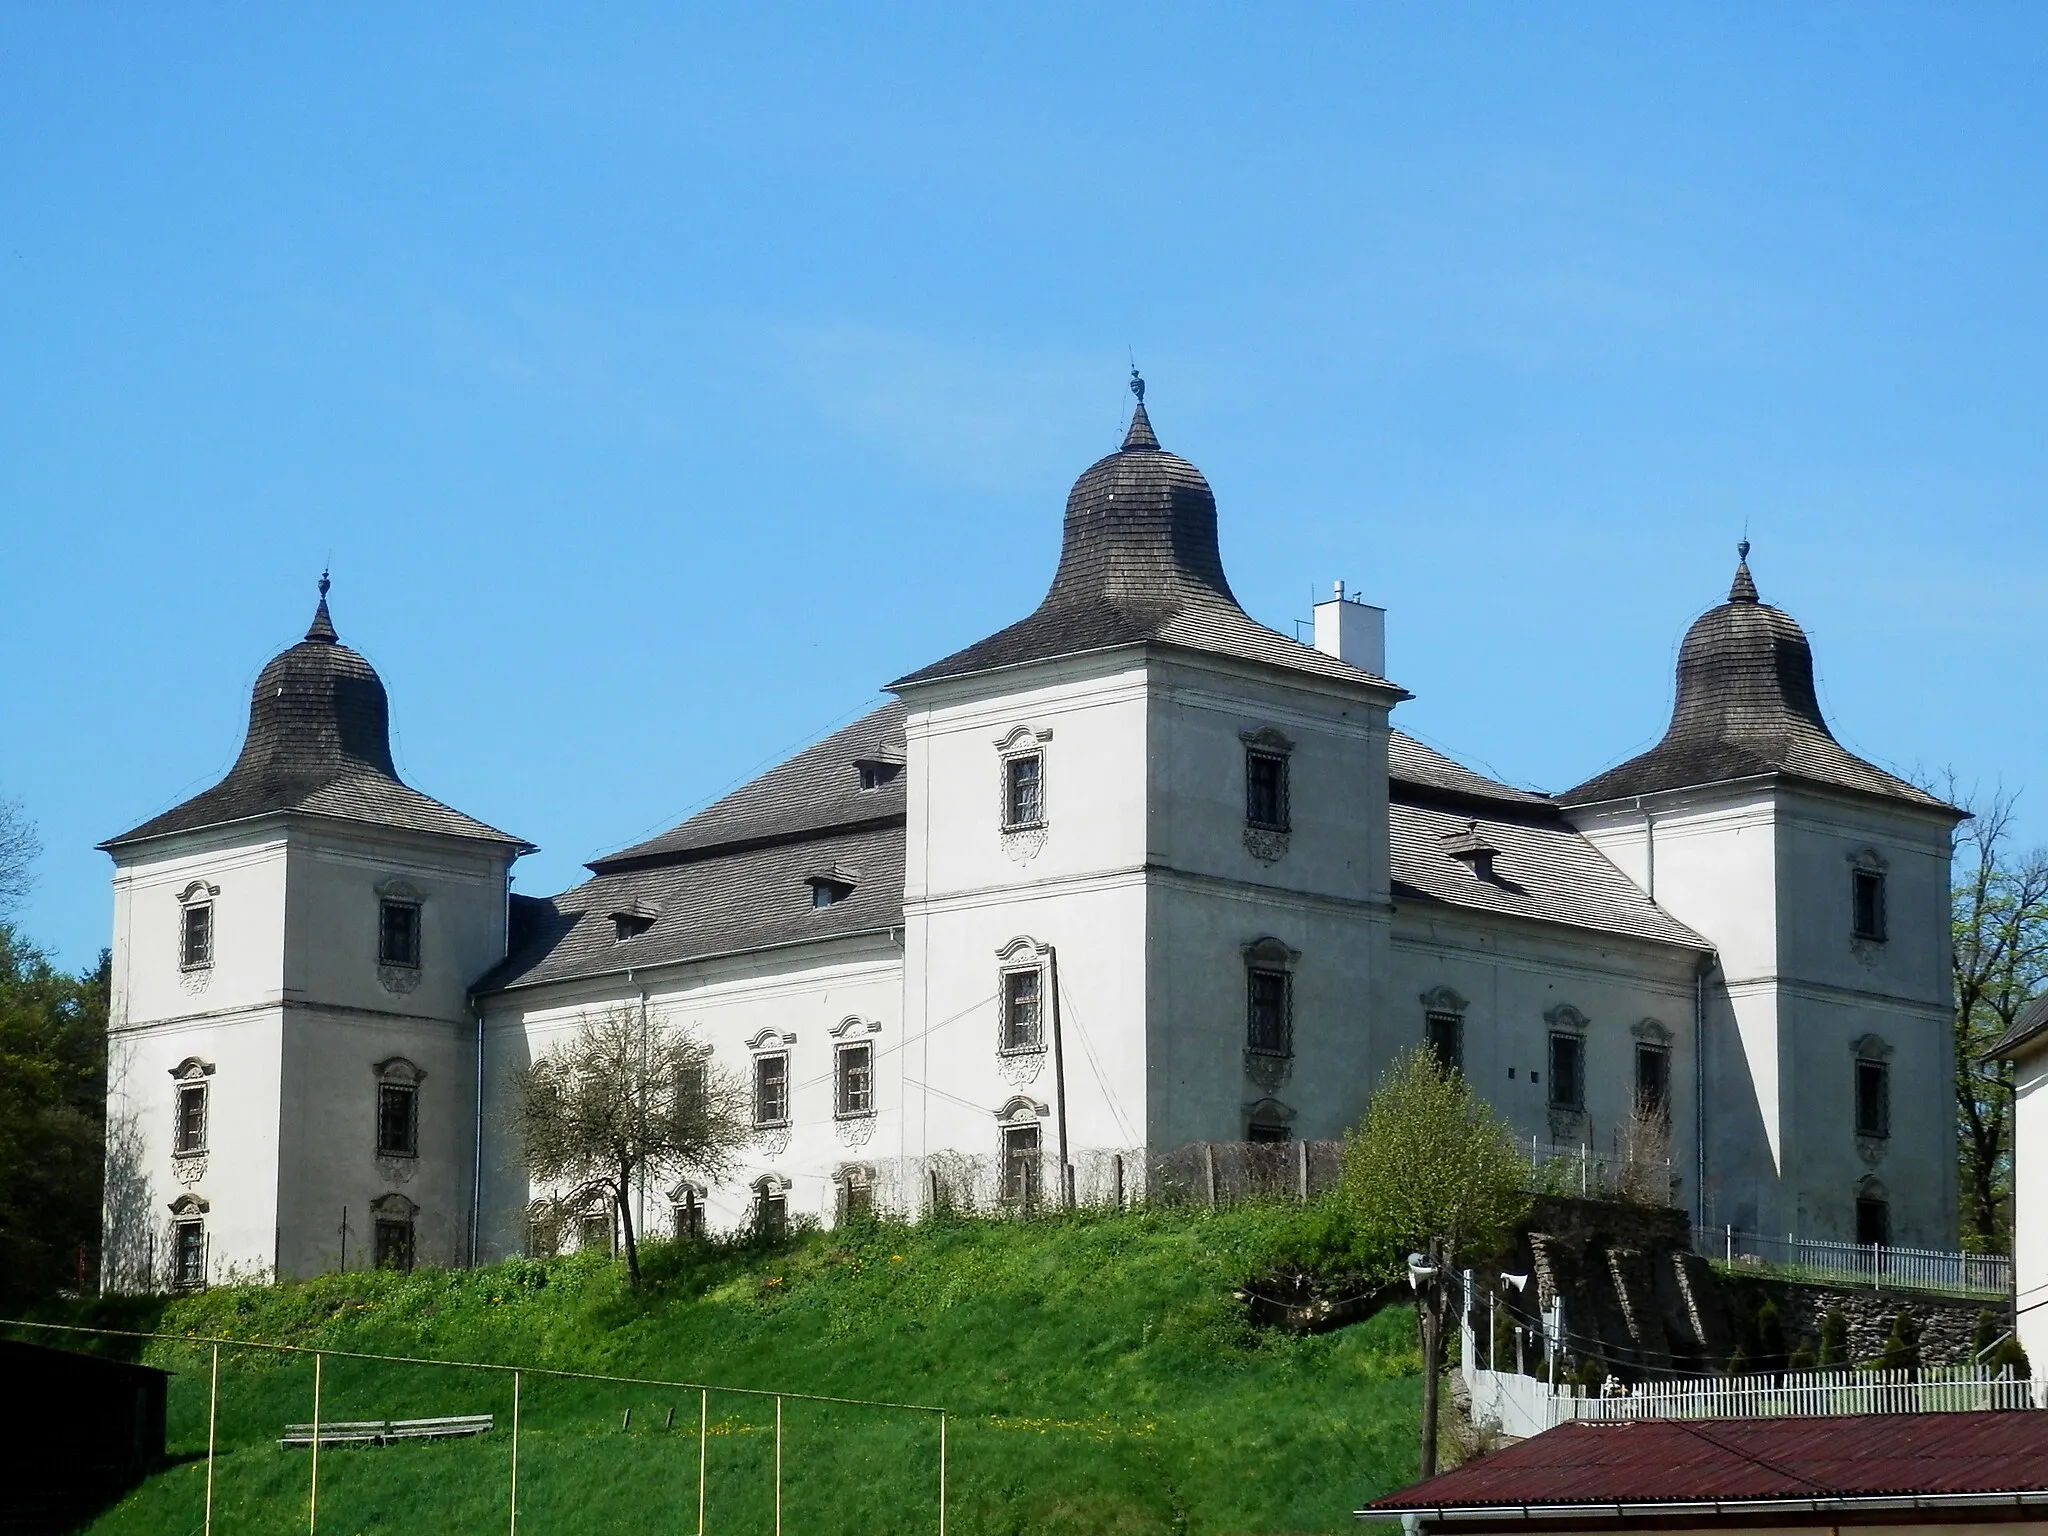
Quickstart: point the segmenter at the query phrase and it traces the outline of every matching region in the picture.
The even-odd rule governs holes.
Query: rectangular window
[[[841,1045],[837,1052],[837,1114],[843,1117],[865,1115],[873,1112],[872,1045],[865,1043]]]
[[[1034,826],[1043,821],[1043,754],[1031,753],[1004,759],[1004,824],[1006,829]]]
[[[178,1223],[174,1229],[174,1282],[178,1288],[189,1289],[202,1287],[205,1283],[206,1253],[206,1237],[203,1225],[195,1221]]]
[[[420,907],[414,903],[388,900],[380,903],[379,964],[388,966],[416,968],[420,965]]]
[[[1276,1055],[1289,1055],[1291,1048],[1289,1024],[1290,976],[1284,971],[1254,968],[1247,971],[1247,1046],[1252,1051]]]
[[[678,1118],[688,1125],[698,1122],[705,1116],[708,1096],[708,1064],[702,1060],[687,1060],[676,1067],[675,1092],[675,1110]]]
[[[379,1218],[375,1221],[373,1244],[374,1267],[409,1273],[413,1266],[413,1223],[408,1220],[392,1218]]]
[[[1289,826],[1289,760],[1285,755],[1257,750],[1248,750],[1246,754],[1246,820],[1253,827],[1285,831]]]
[[[1635,1055],[1635,1101],[1638,1111],[1645,1114],[1665,1114],[1669,1108],[1670,1074],[1670,1051],[1656,1045],[1638,1042]]]
[[[1881,1138],[1889,1136],[1889,1114],[1888,1065],[1880,1061],[1860,1060],[1855,1063],[1855,1133],[1860,1136]]]
[[[207,1105],[208,1085],[201,1083],[181,1084],[177,1089],[176,1120],[174,1134],[174,1151],[180,1153],[205,1152],[207,1141]]]
[[[1004,972],[1002,1048],[1008,1051],[1040,1050],[1043,1040],[1041,1025],[1041,972],[1037,969]]]
[[[1549,1036],[1549,1106],[1556,1110],[1578,1111],[1583,1109],[1583,1039],[1575,1034],[1554,1033]]]
[[[704,1210],[702,1202],[694,1191],[690,1191],[673,1204],[674,1235],[678,1240],[693,1241],[702,1239],[704,1235]]]
[[[211,903],[200,903],[183,908],[181,951],[181,969],[195,969],[210,966],[212,959],[213,909]]]
[[[758,1127],[787,1124],[789,1118],[788,1081],[788,1057],[786,1053],[756,1056],[754,1078],[754,1122]]]
[[[1462,1071],[1463,1064],[1462,1045],[1462,1015],[1449,1011],[1432,1011],[1426,1014],[1426,1043],[1441,1067],[1447,1071]]]
[[[411,1085],[384,1083],[378,1085],[377,1155],[391,1157],[413,1157],[417,1155],[417,1088]]]
[[[1858,868],[1852,871],[1853,934],[1856,939],[1880,942],[1886,940],[1886,909],[1885,876],[1882,871]]]
[[[1007,1202],[1027,1210],[1034,1209],[1039,1201],[1041,1182],[1040,1129],[1035,1125],[1004,1127],[1002,1134],[1004,1197]]]
[[[1888,1202],[1881,1198],[1859,1197],[1856,1202],[1857,1242],[1865,1246],[1888,1246],[1890,1242]]]

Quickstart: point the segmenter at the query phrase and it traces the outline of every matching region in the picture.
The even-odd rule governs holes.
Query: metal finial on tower
[[[1146,386],[1137,366],[1133,362],[1129,387],[1139,405],[1143,406],[1146,390]]]

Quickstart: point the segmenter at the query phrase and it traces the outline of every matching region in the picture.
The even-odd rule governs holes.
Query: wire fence
[[[451,1361],[240,1340],[0,1320],[0,1327],[43,1343],[129,1354],[168,1372],[164,1473],[132,1497],[147,1501],[144,1528],[187,1531],[354,1531],[393,1521],[410,1529],[574,1528],[773,1530],[863,1529],[946,1532],[948,1412],[923,1405],[472,1361]]]
[[[1874,1289],[1895,1288],[1930,1290],[2000,1298],[2010,1295],[2013,1283],[2012,1260],[2004,1255],[1941,1251],[1880,1244],[1866,1245],[1826,1240],[1762,1234],[1727,1227],[1694,1229],[1694,1251],[1727,1265],[1790,1272],[1793,1276]]]

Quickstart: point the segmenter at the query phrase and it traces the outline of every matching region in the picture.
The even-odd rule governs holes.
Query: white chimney
[[[1385,610],[1365,603],[1356,596],[1347,596],[1341,579],[1333,584],[1333,596],[1313,606],[1314,648],[1376,676],[1385,676]]]

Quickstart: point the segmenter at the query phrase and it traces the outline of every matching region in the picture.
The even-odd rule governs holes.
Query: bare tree
[[[26,898],[33,883],[32,867],[42,850],[34,824],[28,820],[21,802],[0,799],[0,921],[4,921],[14,913]]]
[[[1617,1164],[1613,1191],[1621,1201],[1659,1208],[1671,1204],[1670,1125],[1669,1106],[1665,1095],[1637,1092],[1629,1115],[1615,1132]]]
[[[2012,1095],[2009,1064],[1984,1060],[1985,1054],[2048,980],[2048,850],[2015,851],[2013,841],[2018,795],[1998,788],[1987,798],[1958,795],[1951,775],[1946,798],[1973,814],[1955,830],[1951,898],[1956,1108],[1966,1244],[1994,1251],[2008,1247],[2010,1230]]]
[[[630,1194],[637,1181],[687,1173],[713,1184],[729,1175],[753,1133],[743,1084],[714,1065],[709,1046],[628,1004],[616,1004],[583,1018],[576,1033],[518,1073],[509,1117],[529,1176],[544,1182],[572,1182],[584,1189],[602,1189],[617,1211],[624,1237],[629,1283],[637,1289],[641,1278]]]

